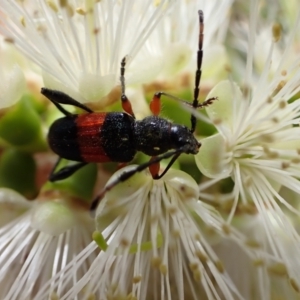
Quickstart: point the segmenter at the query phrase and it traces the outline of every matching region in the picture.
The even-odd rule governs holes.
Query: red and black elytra
[[[70,160],[89,163],[100,163],[113,161],[116,162],[129,162],[134,158],[136,151],[133,145],[133,135],[132,128],[134,124],[134,120],[129,114],[116,112],[108,113],[98,112],[100,113],[91,113],[75,115],[57,119],[52,125],[49,131],[48,138],[51,149],[61,157]],[[43,90],[44,95],[48,93],[48,90]]]
[[[112,162],[126,163],[132,161],[136,153],[140,151],[151,157],[150,161],[142,164],[129,171],[125,171],[116,179],[106,186],[92,203],[91,209],[95,208],[103,195],[117,184],[126,180],[136,173],[148,168],[153,178],[158,179],[163,176],[182,153],[197,155],[201,145],[194,136],[197,118],[191,113],[191,130],[182,125],[176,124],[158,116],[160,112],[162,95],[183,103],[196,109],[208,106],[218,98],[211,98],[202,103],[198,102],[203,52],[202,48],[203,42],[203,12],[199,10],[199,41],[197,55],[197,65],[195,77],[194,99],[192,103],[180,99],[164,92],[159,92],[155,94],[150,104],[150,108],[153,115],[140,120],[136,120],[130,102],[125,93],[125,71],[126,57],[122,59],[120,68],[121,96],[122,107],[125,112],[94,112],[89,108],[62,92],[45,88],[40,91],[66,116],[55,121],[49,129],[48,140],[50,148],[60,157],[50,174],[49,181],[56,181],[64,179],[70,176],[79,169],[89,163],[97,163]],[[61,104],[72,105],[87,111],[82,114],[74,114],[67,111]],[[55,171],[61,158],[79,162]],[[160,161],[167,158],[172,158],[163,172],[159,175]]]

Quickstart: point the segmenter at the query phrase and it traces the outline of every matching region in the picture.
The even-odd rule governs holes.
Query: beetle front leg
[[[72,116],[73,114],[65,110],[60,104],[71,105],[82,109],[89,113],[91,113],[94,111],[89,108],[83,104],[77,101],[68,95],[60,91],[49,89],[44,87],[42,88],[41,89],[41,94],[48,98],[61,112],[67,116]]]

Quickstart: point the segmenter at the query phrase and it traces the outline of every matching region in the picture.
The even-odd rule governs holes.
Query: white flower
[[[289,1],[280,0],[279,2],[280,10],[280,11],[282,14],[281,18],[282,17],[281,21],[284,25],[284,27],[286,26],[288,27],[293,26],[296,20],[297,20],[299,8],[299,4],[297,0],[293,0]]]
[[[230,29],[234,38],[230,39],[231,54],[233,62],[230,66],[232,70],[233,76],[237,81],[244,77],[245,73],[244,72],[245,57],[251,53],[253,56],[253,70],[251,73],[251,81],[256,82],[264,70],[266,61],[271,59],[272,63],[270,64],[268,72],[270,76],[273,76],[282,61],[288,37],[279,33],[295,25],[295,19],[291,17],[290,12],[280,15],[286,10],[282,7],[282,11],[276,12],[278,11],[278,7],[273,11],[272,9],[261,12],[254,16],[251,24],[248,19],[243,16],[240,16],[239,21],[232,24]],[[285,58],[285,64],[292,63],[299,55],[299,36],[298,32],[294,32],[295,35],[292,42],[289,56]],[[273,49],[270,52],[270,44],[265,41],[271,41],[271,38],[280,40],[272,45]],[[250,31],[253,35],[249,41],[245,40],[245,35],[246,37]],[[274,13],[277,12],[276,18],[274,18]],[[293,1],[289,1],[289,5],[293,3]],[[273,23],[269,23],[271,19]]]
[[[1,189],[1,218],[2,224],[0,231],[0,299],[32,299],[43,285],[53,276],[67,265],[73,258],[77,254],[91,242],[91,236],[93,229],[93,223],[87,211],[69,206],[59,197],[50,201],[43,202],[39,200],[35,200],[30,202],[14,192]],[[91,261],[96,258],[97,250],[89,254]],[[88,268],[90,264],[87,259],[85,267]],[[78,274],[79,277],[84,274]]]
[[[184,75],[188,74],[193,78],[196,66],[196,56],[198,48],[199,26],[199,22],[197,16],[197,10],[202,9],[204,16],[204,44],[203,73],[203,79],[202,83],[207,80],[211,83],[213,79],[224,76],[227,61],[225,48],[222,44],[227,33],[228,17],[228,12],[233,1],[229,0],[222,1],[192,0],[183,0],[176,3],[171,11],[163,18],[162,22],[158,24],[158,27],[150,38],[151,48],[153,52],[153,56],[161,56],[163,63],[163,68],[160,73],[159,77],[154,79],[165,84],[168,83],[165,88],[170,88],[169,83],[178,84],[176,75]],[[191,86],[195,83],[191,78]],[[216,64],[216,56],[219,60]]]
[[[300,238],[291,221],[290,214],[298,218],[300,214],[298,206],[293,206],[292,198],[283,198],[278,191],[283,187],[300,195],[300,130],[299,126],[300,116],[300,102],[297,98],[300,90],[300,75],[299,58],[291,63],[289,58],[293,40],[299,26],[295,26],[288,40],[286,49],[280,61],[276,63],[278,67],[275,72],[271,72],[272,56],[274,45],[278,39],[278,27],[274,29],[274,38],[264,42],[269,44],[269,55],[259,79],[256,83],[252,84],[252,77],[255,36],[255,10],[252,9],[247,60],[247,67],[243,79],[246,84],[243,92],[233,81],[223,81],[213,88],[207,97],[218,97],[219,101],[207,108],[208,116],[217,129],[217,134],[202,140],[202,146],[196,159],[199,167],[203,174],[213,179],[200,185],[200,197],[209,201],[219,201],[219,205],[227,201],[231,204],[231,210],[228,216],[228,223],[232,220],[236,212],[243,208],[253,206],[252,210],[257,216],[263,229],[257,230],[257,241],[281,262],[287,276],[294,286],[300,286],[300,260],[297,254],[300,244]],[[226,195],[215,196],[204,192],[206,188],[210,187],[228,177],[233,181],[233,191]],[[254,1],[251,7],[256,7]],[[297,25],[300,19],[298,14]]]
[[[20,66],[14,61],[12,61],[11,49],[6,46],[2,38],[0,36],[0,66],[1,64],[0,73],[0,109],[8,107],[16,103],[20,99],[24,92],[26,88],[26,82],[24,74]]]
[[[145,43],[153,29],[174,1],[163,0],[156,3],[152,1],[125,1],[109,0],[91,2],[87,1],[45,1],[33,0],[26,3],[9,0],[2,2],[0,10],[1,16],[0,29],[3,35],[8,39],[33,62],[40,66],[43,71],[44,83],[46,87],[63,91],[82,102],[95,101],[108,94],[118,82],[121,59],[128,54],[127,71],[127,82],[132,82],[140,80],[141,62],[137,55]],[[156,74],[162,66],[155,68],[149,59],[146,66],[144,63],[143,72]],[[145,55],[150,52],[144,47],[142,57],[145,62]],[[137,64],[129,68],[130,62],[134,58]]]
[[[226,241],[245,253],[249,262],[258,260],[262,261],[267,258],[262,251],[252,249],[246,245],[247,239],[235,230],[226,224],[214,209],[198,200],[198,188],[196,182],[188,175],[180,171],[170,170],[162,179],[154,181],[149,174],[141,173],[118,185],[110,191],[106,195],[101,201],[96,213],[97,232],[93,236],[102,250],[86,271],[84,263],[90,260],[90,255],[99,247],[93,242],[84,250],[46,285],[37,295],[35,299],[45,299],[54,294],[60,299],[88,299],[92,298],[101,299],[175,299],[197,299],[201,296],[213,299],[220,297],[226,299],[242,299],[239,289],[235,286],[222,262],[215,253],[211,245]],[[132,168],[131,166],[117,172],[111,179]],[[84,274],[81,279],[73,274]]]
[[[32,207],[32,206],[31,202],[27,201],[20,195],[12,190],[5,188],[0,188],[0,229],[12,220],[15,219]]]

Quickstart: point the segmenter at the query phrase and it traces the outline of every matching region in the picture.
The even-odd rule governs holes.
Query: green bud
[[[47,148],[47,144],[45,139],[42,133],[42,124],[39,116],[36,110],[32,105],[30,100],[30,96],[23,96],[21,100],[15,105],[6,111],[4,115],[0,119],[0,137],[3,141],[5,145],[13,146],[21,150],[33,152],[41,151],[45,151]]]
[[[1,155],[0,160],[0,187],[4,187],[12,189],[18,192],[23,195],[27,198],[32,198],[36,196],[37,192],[35,181],[36,167],[35,162],[33,158],[30,154],[22,152],[18,150],[14,149],[8,149]]]

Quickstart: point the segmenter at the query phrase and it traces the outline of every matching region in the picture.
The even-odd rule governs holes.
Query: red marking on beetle
[[[159,115],[159,114],[161,110],[161,103],[160,98],[156,93],[150,103],[150,109],[154,116],[155,115]]]
[[[105,152],[102,146],[101,137],[101,129],[105,120],[107,113],[92,113],[90,114],[79,114],[76,120],[77,129],[78,133],[78,142],[80,150],[82,157],[85,162],[93,162],[98,163],[107,162],[111,161]]]
[[[149,170],[151,174],[154,177],[152,178],[156,178],[158,176],[160,169],[160,164],[158,163],[153,163],[153,164],[149,166]],[[152,156],[154,157],[151,157],[150,161],[154,161],[152,160],[156,159],[156,156]]]
[[[134,116],[134,115],[131,104],[126,95],[123,95],[122,98],[122,106],[123,110],[132,116]]]

